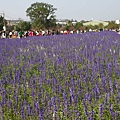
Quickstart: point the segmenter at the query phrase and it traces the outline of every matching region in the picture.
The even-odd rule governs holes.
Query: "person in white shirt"
[[[10,30],[9,34],[9,38],[12,38],[12,32]]]
[[[5,33],[6,32],[3,32],[1,38],[5,39],[6,38]]]

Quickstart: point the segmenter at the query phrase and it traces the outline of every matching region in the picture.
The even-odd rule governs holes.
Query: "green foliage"
[[[75,25],[76,30],[80,30],[80,27],[84,26],[83,25],[83,23],[79,22],[78,21]]]
[[[1,15],[0,18],[0,31],[3,30],[4,23],[3,20],[4,19]]]
[[[13,29],[16,30],[14,28],[16,27],[13,25],[11,26],[7,26],[6,30],[7,28],[7,31],[12,31]]]
[[[99,26],[99,29],[103,29],[104,25],[101,23],[97,26]]]
[[[19,31],[20,31],[20,27],[17,25],[18,26],[14,26],[14,30]]]
[[[22,22],[21,22],[14,28],[18,31],[22,30],[23,31],[27,31],[31,29],[31,23],[29,22],[24,21]]]
[[[109,24],[105,27],[108,29],[115,29],[119,28],[119,25],[117,24],[113,21],[109,22]]]
[[[32,4],[31,5],[26,11],[28,17],[29,16],[30,18],[33,22],[33,27],[37,29],[46,28],[46,26],[49,26],[55,23],[55,16],[56,18],[55,14],[54,16],[56,8],[53,7],[53,5],[41,2],[39,2],[41,3],[37,2]]]

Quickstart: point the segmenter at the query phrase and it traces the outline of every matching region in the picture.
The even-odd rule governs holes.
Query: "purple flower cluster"
[[[61,35],[38,37],[31,37],[19,39],[8,39],[0,40],[0,115],[1,119],[28,120],[28,119],[35,120],[76,120],[113,119],[120,119],[120,78],[120,35],[114,32],[108,31],[104,31],[100,32],[92,32],[81,34],[65,35]]]

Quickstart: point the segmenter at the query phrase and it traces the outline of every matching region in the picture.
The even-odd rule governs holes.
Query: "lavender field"
[[[98,33],[92,32],[80,34],[66,35],[45,36],[41,37],[31,37],[19,39],[0,39],[0,114],[1,120],[119,120],[120,118],[120,35],[114,32],[107,31],[97,32]]]

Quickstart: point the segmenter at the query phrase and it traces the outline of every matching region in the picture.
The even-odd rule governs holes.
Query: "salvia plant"
[[[120,35],[114,32],[110,31],[104,31],[100,32],[91,32],[80,34],[65,35],[61,35],[38,37],[31,37],[19,39],[0,39],[0,114],[1,120],[119,120],[120,118]]]

